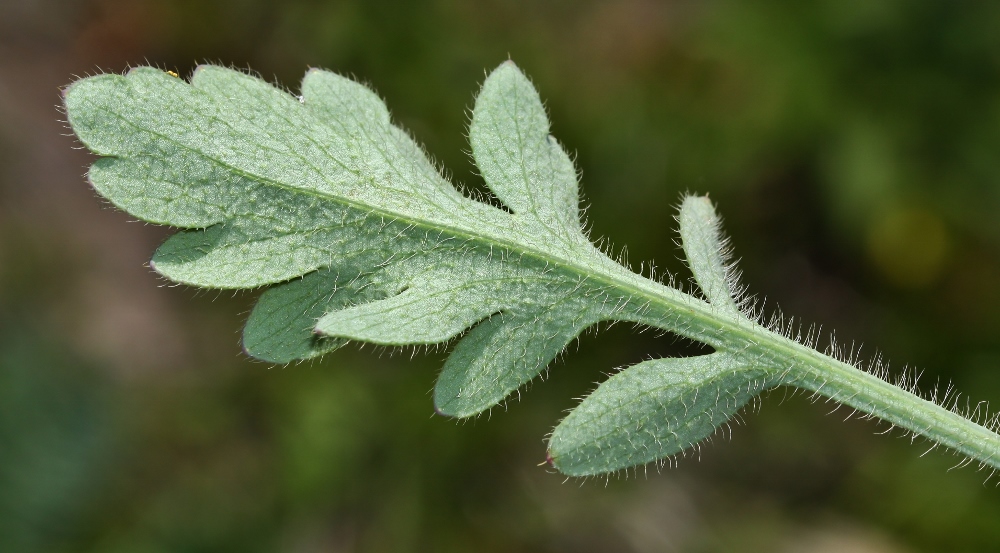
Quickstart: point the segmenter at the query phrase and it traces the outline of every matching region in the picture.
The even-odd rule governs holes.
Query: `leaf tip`
[[[463,409],[462,405],[456,403],[457,397],[449,397],[446,399],[439,397],[435,397],[434,404],[434,409],[437,414],[448,418],[461,419],[470,417],[477,414],[481,411],[469,410],[467,407]]]
[[[493,71],[489,77],[510,76],[527,81],[527,78],[516,63],[509,59],[502,63]]]
[[[682,201],[682,208],[687,205],[696,206],[703,209],[707,207],[712,209],[713,213],[715,211],[713,202],[711,200],[708,194],[701,195],[695,194],[685,194]]]
[[[250,347],[247,343],[246,327],[245,326],[243,332],[241,333],[240,346],[242,353],[247,356],[251,358],[260,358],[251,352]]]

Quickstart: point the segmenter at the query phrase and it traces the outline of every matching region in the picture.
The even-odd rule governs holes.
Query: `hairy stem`
[[[993,431],[945,407],[937,404],[865,371],[770,330],[742,315],[734,316],[709,304],[686,295],[678,297],[675,290],[643,278],[641,284],[635,281],[635,273],[628,283],[618,275],[608,275],[625,296],[649,300],[650,306],[637,321],[668,329],[679,334],[707,343],[717,349],[752,358],[772,371],[765,388],[786,385],[799,387],[886,421],[894,426],[949,448],[984,466],[1000,469],[1000,435]],[[678,311],[684,314],[678,319]]]
[[[803,347],[792,342],[788,348],[800,350],[786,358],[796,367],[790,374],[790,383],[884,420],[892,424],[962,454],[984,466],[1000,468],[1000,435],[943,406],[919,397],[913,393],[889,383],[874,375],[842,362]]]

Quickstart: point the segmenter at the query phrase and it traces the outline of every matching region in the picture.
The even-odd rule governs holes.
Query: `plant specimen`
[[[606,380],[557,426],[549,439],[549,460],[568,475],[594,475],[667,459],[700,444],[760,392],[779,386],[800,387],[947,447],[983,468],[1000,468],[997,417],[985,421],[981,409],[963,417],[955,394],[930,401],[886,380],[883,368],[867,372],[844,360],[835,346],[822,353],[813,349],[819,333],[795,334],[783,323],[764,324],[737,285],[713,205],[706,197],[685,197],[678,216],[683,249],[701,295],[696,296],[626,269],[592,244],[582,226],[575,166],[553,136],[538,93],[514,64],[507,61],[490,74],[476,100],[469,134],[475,162],[494,198],[486,202],[462,193],[442,176],[418,145],[391,121],[383,101],[368,88],[331,72],[310,70],[298,98],[244,72],[202,65],[188,82],[155,68],[139,67],[124,75],[101,75],[80,80],[64,91],[69,124],[86,147],[100,156],[88,173],[93,187],[116,206],[145,221],[185,228],[160,246],[150,265],[166,279],[203,288],[242,289],[271,285],[251,312],[244,331],[244,347],[251,356],[279,364],[319,356],[354,340],[390,346],[439,344],[461,336],[444,365],[433,395],[438,412],[455,417],[472,417],[495,405],[537,375],[583,330],[602,322],[627,321],[683,336],[715,349],[708,355],[648,360],[627,368]]]

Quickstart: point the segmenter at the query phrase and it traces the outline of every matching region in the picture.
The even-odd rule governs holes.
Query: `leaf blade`
[[[549,133],[549,122],[537,91],[512,61],[502,64],[488,76],[477,98],[470,127],[470,141],[476,162],[487,184],[497,197],[517,215],[547,231],[568,240],[577,240],[576,232],[580,228],[578,186],[575,167],[562,148]]]
[[[541,372],[583,328],[602,320],[627,320],[674,328],[681,319],[647,312],[649,304],[609,290],[607,281],[590,276],[607,272],[633,283],[637,278],[602,254],[584,238],[579,221],[576,174],[570,159],[548,133],[549,123],[535,89],[513,64],[504,64],[491,75],[478,99],[471,132],[477,162],[499,197],[513,208],[512,214],[465,197],[440,176],[421,149],[390,120],[383,102],[366,87],[327,72],[313,70],[305,78],[299,100],[254,77],[219,67],[200,67],[189,85],[150,68],[71,87],[66,99],[72,122],[100,153],[117,157],[94,164],[94,186],[118,205],[146,219],[188,228],[161,245],[151,263],[158,272],[175,281],[214,288],[249,288],[276,283],[252,313],[243,336],[247,352],[277,362],[313,357],[340,346],[347,339],[394,345],[441,343],[488,318],[460,340],[435,391],[442,412],[468,417],[489,408]],[[486,128],[497,134],[487,145]]]
[[[572,411],[554,430],[549,442],[549,456],[556,468],[568,475],[583,476],[610,472],[662,459],[691,448],[709,436],[761,390],[774,385],[768,378],[767,368],[729,354],[717,353],[694,357],[657,359],[634,365],[610,377]]]
[[[435,409],[441,414],[461,418],[476,415],[499,403],[511,393],[540,374],[584,329],[600,320],[600,314],[584,302],[576,300],[542,312],[499,313],[481,323],[464,336],[451,353],[445,363],[434,390]]]
[[[683,247],[688,265],[699,287],[711,304],[719,310],[731,315],[743,316],[734,298],[734,290],[732,284],[735,280],[726,262],[726,245],[721,235],[721,222],[710,200],[704,196],[686,196],[683,201],[678,216]]]
[[[325,269],[308,274],[302,278],[271,287],[262,294],[251,312],[243,331],[243,348],[249,355],[268,362],[285,364],[293,361],[314,358],[334,350],[346,344],[347,340],[320,335],[315,330],[317,320],[329,311],[343,308],[358,302],[373,301],[383,298],[386,294],[374,287],[369,280],[359,275],[348,275]]]

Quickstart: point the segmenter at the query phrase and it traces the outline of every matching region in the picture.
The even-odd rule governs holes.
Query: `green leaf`
[[[512,63],[506,63],[489,76],[476,104],[471,133],[476,159],[491,189],[514,213],[465,197],[441,177],[417,145],[390,121],[382,100],[361,85],[327,72],[311,71],[304,80],[302,99],[296,99],[253,77],[218,67],[200,67],[189,84],[156,70],[141,67],[125,76],[102,76],[80,81],[67,90],[66,102],[71,124],[85,145],[104,156],[89,173],[95,188],[118,206],[143,219],[189,228],[166,241],[153,258],[152,267],[170,280],[206,287],[246,288],[279,283],[265,294],[249,319],[243,342],[249,354],[275,362],[314,357],[352,339],[387,345],[432,344],[446,341],[488,318],[466,337],[446,371],[437,395],[440,411],[468,416],[488,408],[540,372],[584,327],[604,319],[642,320],[646,309],[590,280],[591,267],[610,268],[630,279],[635,278],[594,248],[584,237],[578,217],[576,173],[567,155],[548,133],[548,123],[536,91]],[[511,328],[494,328],[503,320],[513,320]]]
[[[247,353],[263,360],[276,363],[286,363],[300,359],[307,359],[327,353],[345,344],[346,340],[320,335],[315,330],[316,321],[326,313],[350,306],[353,301],[372,301],[383,298],[385,294],[371,286],[367,280],[357,274],[345,275],[326,269],[322,269],[292,282],[271,288],[262,295],[250,315],[243,333],[243,344]]]
[[[576,170],[566,153],[549,133],[549,123],[540,99],[533,86],[512,62],[506,62],[489,76],[476,100],[470,131],[470,140],[478,167],[488,186],[499,199],[528,225],[572,241],[578,241],[580,227]]]
[[[637,364],[616,374],[603,383],[556,427],[549,442],[549,456],[555,467],[565,474],[579,476],[599,474],[667,458],[695,446],[713,433],[759,392],[776,384],[769,376],[770,371],[755,362],[726,353],[714,353],[697,357],[656,359]]]
[[[568,474],[595,474],[662,459],[699,444],[760,390],[775,385],[797,386],[823,395],[945,445],[987,466],[1000,467],[1000,436],[951,411],[758,324],[739,311],[718,218],[708,198],[686,197],[678,219],[689,267],[708,302],[629,271],[590,244],[581,227],[576,169],[550,131],[539,95],[513,63],[507,61],[489,75],[476,101],[469,135],[476,164],[502,208],[464,196],[440,174],[418,145],[391,121],[385,105],[369,88],[320,69],[307,72],[299,98],[239,71],[202,65],[188,82],[150,67],[80,80],[64,91],[68,119],[79,139],[100,157],[88,172],[93,188],[115,205],[143,220],[183,228],[157,250],[150,265],[167,279],[202,287],[244,289],[269,285],[248,319],[243,342],[248,354],[277,364],[316,357],[354,340],[393,346],[442,343],[460,337],[446,363],[433,394],[438,412],[458,417],[473,416],[494,406],[537,375],[586,327],[605,321],[627,321],[673,333],[711,346],[716,352],[699,358],[650,360],[620,372],[599,387],[555,429],[549,448],[554,464]]]
[[[509,394],[539,374],[582,330],[598,321],[601,312],[578,297],[539,312],[500,313],[481,323],[460,341],[448,358],[435,388],[434,397],[438,412],[451,416],[466,417],[479,413],[500,402]]]
[[[733,284],[735,280],[726,263],[726,246],[722,238],[720,229],[721,223],[710,200],[706,197],[688,196],[683,200],[678,217],[683,249],[689,266],[699,287],[711,304],[730,315],[739,315],[740,311],[734,299]]]

